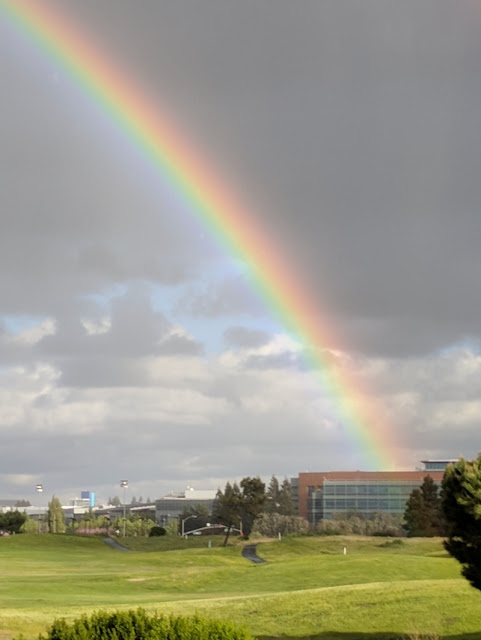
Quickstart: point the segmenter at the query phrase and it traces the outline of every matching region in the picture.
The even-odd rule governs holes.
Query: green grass
[[[356,640],[363,637],[372,640],[431,638],[481,640],[481,594],[460,577],[459,565],[446,554],[439,539],[402,540],[402,544],[381,538],[325,537],[286,538],[281,541],[258,542],[258,554],[266,560],[265,564],[255,565],[242,558],[239,541],[223,549],[221,536],[212,537],[212,548],[207,548],[208,538],[201,537],[184,540],[177,538],[127,539],[126,543],[132,550],[128,552],[114,550],[106,546],[101,539],[42,535],[24,535],[0,539],[0,640],[8,640],[22,631],[28,639],[35,637],[57,616],[74,617],[93,610],[137,607],[175,613],[204,612],[212,617],[229,619],[248,628],[255,635],[265,638]]]

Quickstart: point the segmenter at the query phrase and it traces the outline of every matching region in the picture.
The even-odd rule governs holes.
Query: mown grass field
[[[258,638],[369,640],[408,639],[481,640],[481,592],[474,590],[460,575],[459,565],[444,553],[441,541],[436,539],[392,541],[376,538],[310,537],[258,542],[258,554],[266,560],[265,564],[255,565],[242,558],[240,543],[222,549],[220,536],[212,538],[212,548],[207,548],[207,539],[131,539],[126,542],[133,550],[126,552],[110,549],[101,539],[64,536],[24,535],[0,539],[0,640],[8,640],[23,633],[26,638],[35,638],[56,617],[70,618],[99,609],[120,609],[141,606],[148,610],[179,613],[205,613],[212,617],[228,619],[247,628]]]

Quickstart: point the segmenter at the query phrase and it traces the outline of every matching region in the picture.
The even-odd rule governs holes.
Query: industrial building
[[[188,487],[186,491],[178,494],[172,494],[156,500],[155,505],[155,519],[158,525],[164,526],[173,520],[177,520],[181,513],[188,507],[205,506],[209,513],[211,513],[216,494],[216,490],[196,490]]]

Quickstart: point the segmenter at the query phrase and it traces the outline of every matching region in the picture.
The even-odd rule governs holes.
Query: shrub
[[[150,528],[149,533],[149,537],[153,537],[164,536],[166,535],[166,530],[164,527],[158,526],[157,525]]]
[[[70,623],[63,619],[55,620],[48,631],[46,636],[40,635],[38,640],[131,640],[135,638],[147,640],[252,640],[252,636],[244,630],[235,627],[230,623],[198,617],[167,616],[156,614],[150,615],[143,609],[132,610],[112,612],[98,611],[89,616],[84,615]]]

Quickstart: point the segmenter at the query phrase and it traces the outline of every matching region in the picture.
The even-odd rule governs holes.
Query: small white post
[[[344,555],[348,554],[347,553],[347,549],[348,548],[344,547],[343,552]]]

